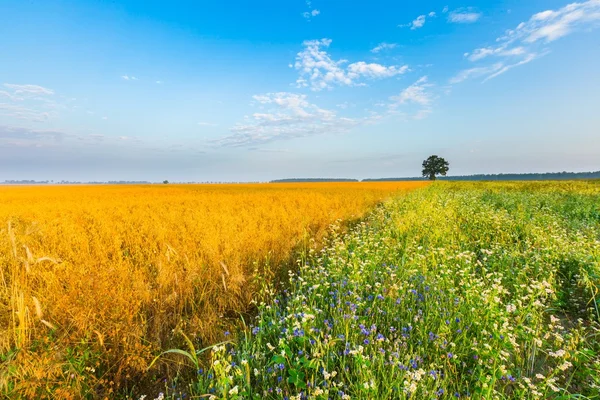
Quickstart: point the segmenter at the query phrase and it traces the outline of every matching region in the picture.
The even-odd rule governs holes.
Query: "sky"
[[[0,0],[0,181],[14,179],[100,181],[115,180],[186,181],[264,181],[281,178],[318,177],[361,178],[421,176],[421,161],[434,153],[450,161],[450,175],[502,173],[600,170],[600,0],[572,2],[554,0],[374,1],[367,2],[334,0],[192,1]]]

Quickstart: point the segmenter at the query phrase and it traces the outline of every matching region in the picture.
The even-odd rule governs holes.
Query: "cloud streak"
[[[282,141],[296,138],[346,132],[355,127],[374,121],[378,117],[356,118],[339,117],[334,111],[323,109],[309,102],[306,95],[286,92],[279,92],[252,96],[256,103],[269,109],[265,112],[256,113],[246,117],[244,121],[235,125],[231,130],[232,134],[210,142],[213,145],[219,147],[251,147],[277,141]]]
[[[493,63],[486,66],[480,66],[463,70],[450,80],[450,83],[459,83],[471,77],[485,77],[484,82],[494,78],[518,66],[527,64],[543,56],[549,52],[547,45],[559,39],[584,28],[594,28],[598,26],[600,21],[600,0],[589,0],[584,2],[572,3],[556,10],[545,10],[532,15],[528,20],[519,24],[516,28],[507,30],[503,36],[497,38],[494,45],[478,48],[464,55],[469,61],[476,62],[489,59],[496,59]]]
[[[0,114],[12,118],[37,122],[42,122],[46,121],[55,114],[55,110],[60,107],[53,99],[55,92],[51,89],[46,88],[38,85],[26,84],[18,84],[4,83],[2,86],[8,90],[0,90]],[[1,102],[4,98],[8,102]]]
[[[428,82],[427,76],[424,76],[411,85],[400,93],[400,95],[392,97],[391,99],[401,104],[412,103],[421,105],[426,106],[430,105],[432,101],[432,96],[428,93],[427,88],[431,86]]]
[[[407,24],[403,24],[398,26],[401,27],[410,27],[411,30],[415,30],[421,28],[426,24],[427,18],[432,18],[436,16],[436,13],[432,11],[431,13],[421,15],[416,18],[411,22]]]
[[[389,50],[393,49],[397,47],[397,44],[395,43],[389,43],[383,42],[379,44],[378,45],[370,51],[373,53],[378,53],[385,50]]]
[[[434,85],[428,82],[428,76],[424,76],[403,90],[399,95],[390,97],[391,102],[388,107],[391,113],[397,113],[398,108],[401,106],[407,106],[411,105],[417,108],[416,112],[413,116],[414,119],[423,119],[432,113],[432,104],[434,100],[434,96],[429,89]]]
[[[21,84],[12,84],[4,83],[3,86],[7,88],[13,92],[13,96],[19,97],[21,96],[25,97],[50,95],[54,95],[54,90],[46,88],[41,86],[28,84],[23,85]]]
[[[474,12],[470,7],[465,9],[458,9],[453,11],[448,14],[448,21],[452,23],[467,24],[477,22],[481,18],[482,14],[478,12]]]

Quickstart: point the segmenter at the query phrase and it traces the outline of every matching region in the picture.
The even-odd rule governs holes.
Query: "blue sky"
[[[451,174],[600,170],[600,0],[575,2],[544,0],[394,2],[390,1],[355,2],[324,0],[297,0],[250,2],[44,0],[36,2],[1,0],[0,13],[0,179],[230,181],[258,181],[290,177],[383,177],[420,175],[420,162],[433,153],[450,160]]]

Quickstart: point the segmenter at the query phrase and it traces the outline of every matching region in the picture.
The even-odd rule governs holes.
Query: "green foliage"
[[[188,347],[189,351],[178,349],[170,349],[163,352],[154,358],[150,364],[147,369],[150,370],[157,360],[163,356],[167,354],[177,354],[185,357],[192,363],[197,371],[200,367],[200,363],[199,356],[206,351],[214,347],[214,346],[218,346],[231,342],[224,342],[211,346],[198,350],[197,351],[193,343],[188,336],[184,332],[180,332],[184,339]]]
[[[423,177],[426,177],[431,180],[435,180],[437,175],[447,176],[446,175],[449,169],[449,163],[443,158],[436,155],[432,155],[422,163],[423,168],[422,173]]]

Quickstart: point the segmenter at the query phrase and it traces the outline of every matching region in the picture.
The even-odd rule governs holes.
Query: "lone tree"
[[[432,155],[422,163],[423,168],[422,173],[423,177],[427,177],[431,180],[435,180],[437,175],[447,176],[446,175],[449,169],[449,163],[443,158],[436,155]]]

